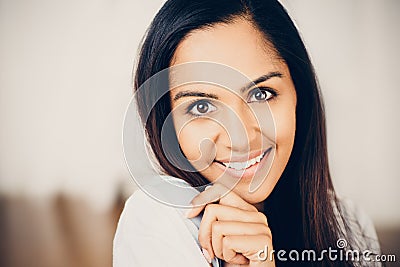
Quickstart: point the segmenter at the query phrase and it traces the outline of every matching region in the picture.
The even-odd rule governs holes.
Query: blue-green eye
[[[216,110],[216,107],[209,102],[204,100],[198,100],[200,101],[195,101],[194,103],[190,105],[188,109],[188,113],[189,113],[196,116],[201,116],[207,114]]]
[[[248,102],[250,103],[255,102],[263,102],[268,100],[274,96],[275,96],[275,93],[271,90],[267,88],[265,88],[259,87],[261,88],[256,88],[252,90],[249,94],[249,98]]]

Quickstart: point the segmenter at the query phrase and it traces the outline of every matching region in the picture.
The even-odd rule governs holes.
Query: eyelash
[[[186,113],[194,117],[200,117],[203,115],[196,114],[192,112],[192,110],[195,106],[200,104],[202,103],[216,107],[210,101],[203,99],[201,100],[193,100],[189,105],[186,110]]]
[[[253,101],[256,102],[262,102],[262,103],[273,99],[274,98],[278,95],[276,91],[271,88],[267,87],[257,87],[253,89],[252,89],[249,94],[249,98],[253,95],[259,91],[264,92],[266,92],[272,95],[263,101]],[[248,103],[251,103],[253,102],[249,102],[249,100],[248,99]]]
[[[262,101],[253,101],[255,102],[259,102],[263,103],[273,99],[277,96],[278,96],[277,92],[271,88],[267,87],[256,87],[249,92],[249,98],[255,93],[259,91],[263,92],[267,92],[271,94],[272,95],[268,98]],[[186,113],[194,117],[200,117],[203,115],[193,113],[192,111],[195,106],[200,104],[202,103],[215,107],[211,102],[205,99],[200,99],[202,100],[193,100],[186,109]],[[254,103],[249,101],[248,99],[248,103]]]

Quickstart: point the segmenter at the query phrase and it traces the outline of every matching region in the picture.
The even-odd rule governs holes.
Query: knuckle
[[[268,244],[271,239],[269,235],[264,235],[264,243],[267,244]]]
[[[221,258],[219,259],[223,259],[223,255],[222,252],[218,251],[214,251],[216,257]]]
[[[260,217],[261,222],[265,224],[266,225],[268,225],[268,221],[266,215],[262,212],[258,212],[258,216]]]
[[[270,228],[266,225],[265,224],[263,225],[264,229],[264,233],[269,234],[267,235],[271,235],[271,228]]]
[[[229,258],[225,258],[224,260],[229,263],[233,263],[233,258],[234,260],[235,256],[234,254],[233,256]]]
[[[209,204],[207,205],[206,205],[204,210],[204,214],[212,214],[212,213],[215,208],[215,205],[217,204]]]
[[[269,239],[272,239],[272,233],[270,228],[268,226],[267,229],[267,235]]]
[[[222,241],[223,247],[228,248],[230,247],[232,243],[232,238],[231,240],[230,236],[227,236],[223,237]]]
[[[209,238],[208,238],[204,235],[199,233],[198,238],[200,245],[205,248],[208,246]]]
[[[266,227],[264,233],[262,234],[261,235],[264,240],[262,241],[267,242],[272,240],[272,235],[271,231],[269,227],[265,226]]]
[[[212,232],[215,233],[220,233],[221,231],[221,222],[219,221],[214,221],[212,224]]]
[[[217,257],[222,259],[223,257],[223,253],[222,249],[218,249],[212,248],[214,249],[214,253]]]
[[[251,210],[251,211],[258,212],[258,210],[255,206],[251,205],[250,204]]]

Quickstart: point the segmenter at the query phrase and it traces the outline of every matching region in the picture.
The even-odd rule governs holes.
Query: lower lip
[[[270,155],[270,153],[272,149],[272,147],[265,151],[265,154],[261,161],[245,169],[240,170],[232,169],[234,168],[229,168],[222,164],[218,162],[215,162],[218,167],[231,176],[242,180],[249,180],[253,178],[258,170],[262,168]]]

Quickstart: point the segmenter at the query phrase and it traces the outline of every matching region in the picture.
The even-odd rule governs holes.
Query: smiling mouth
[[[223,162],[216,160],[214,161],[216,162],[226,167],[226,168],[233,169],[238,171],[247,169],[256,164],[260,162],[264,157],[272,148],[269,148],[260,155],[246,161],[240,162],[232,162],[234,161],[228,162]]]

